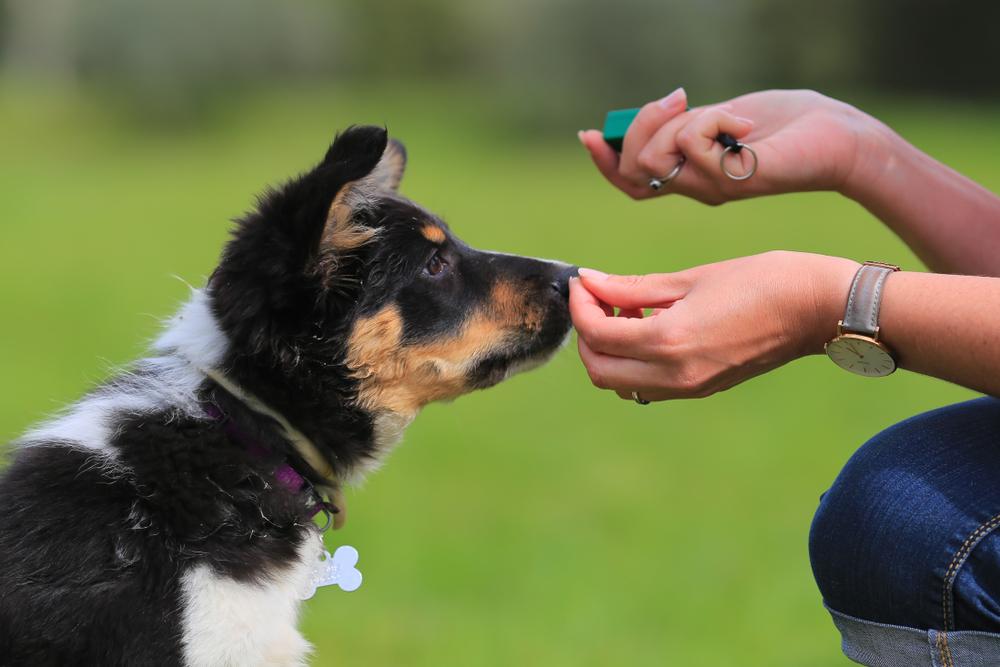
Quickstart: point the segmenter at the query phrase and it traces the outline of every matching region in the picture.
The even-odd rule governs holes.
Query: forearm
[[[859,142],[857,161],[842,189],[844,194],[859,202],[900,236],[934,272],[1000,276],[1000,197],[912,146],[883,124],[872,119]]]
[[[881,339],[893,352],[901,368],[942,379],[995,396],[1000,396],[1000,278],[908,272],[897,272],[887,277],[882,298],[879,322]],[[825,323],[815,339],[814,351],[818,351],[824,341],[833,338],[836,321],[843,316],[849,282],[846,271],[835,265],[836,271],[825,268],[823,305],[820,310],[819,321]]]
[[[883,297],[880,320],[883,341],[898,355],[899,364],[906,369],[947,380],[966,387],[1000,397],[1000,278],[901,272],[888,277]]]

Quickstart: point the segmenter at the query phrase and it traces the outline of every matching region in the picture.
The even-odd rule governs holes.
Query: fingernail
[[[605,280],[608,278],[608,274],[596,270],[585,268],[578,269],[578,273],[581,277],[586,278],[597,281],[598,280]]]
[[[678,105],[686,95],[685,91],[683,87],[679,87],[668,95],[658,101],[658,105],[665,109],[671,109]]]
[[[754,121],[751,119],[743,117],[735,116],[736,120],[747,125],[752,126],[754,125]]]
[[[584,130],[579,130],[577,134],[578,139],[583,146],[586,147],[583,136],[584,134]]]

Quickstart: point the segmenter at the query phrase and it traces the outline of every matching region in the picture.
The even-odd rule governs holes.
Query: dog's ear
[[[218,317],[236,345],[246,350],[292,350],[291,341],[315,320],[317,303],[336,304],[322,296],[332,288],[343,297],[344,308],[354,303],[349,292],[357,282],[361,247],[376,235],[366,214],[373,206],[382,185],[398,181],[402,161],[394,149],[384,171],[378,166],[387,152],[388,140],[385,128],[361,126],[348,129],[338,135],[318,166],[276,189],[265,192],[259,199],[256,209],[241,219],[210,282]]]
[[[405,168],[406,158],[405,148],[400,142],[387,139],[383,129],[368,128],[353,128],[336,140],[328,152],[321,166],[357,160],[359,154],[364,154],[364,165],[369,165],[374,154],[381,146],[379,158],[365,175],[343,185],[331,201],[319,248],[320,270],[332,279],[342,257],[370,241],[377,234],[376,230],[363,224],[360,219],[365,211],[369,210],[382,192],[397,190]],[[377,141],[371,137],[381,137]]]
[[[405,170],[407,157],[404,145],[396,139],[389,139],[381,158],[372,171],[368,178],[372,179],[376,187],[381,190],[397,191]]]
[[[312,172],[317,176],[338,176],[338,180],[353,181],[371,175],[386,151],[388,143],[387,131],[383,128],[372,126],[353,126],[336,136],[319,166]],[[337,188],[343,183],[336,183]]]
[[[338,136],[330,147],[318,169],[323,170],[341,171],[337,166],[342,165],[349,167],[344,172],[354,174],[349,180],[361,179],[365,182],[356,185],[383,191],[397,191],[402,179],[407,159],[405,148],[402,143],[395,139],[389,140],[385,129],[371,126],[357,126],[350,128]]]

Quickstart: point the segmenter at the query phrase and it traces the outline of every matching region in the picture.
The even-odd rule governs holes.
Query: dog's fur
[[[289,465],[312,483],[324,482],[285,437],[285,430],[208,376],[216,374],[257,397],[313,442],[340,484],[370,469],[388,452],[423,405],[495,384],[514,372],[543,362],[568,335],[567,284],[573,269],[563,264],[474,250],[455,238],[440,219],[396,193],[406,160],[403,148],[378,127],[355,127],[339,135],[318,167],[261,197],[255,210],[240,220],[214,274],[172,320],[148,357],[22,438],[0,482],[0,665],[303,665],[310,648],[296,630],[300,591],[319,554],[318,529],[311,519],[314,491],[292,491],[274,479],[278,468]]]

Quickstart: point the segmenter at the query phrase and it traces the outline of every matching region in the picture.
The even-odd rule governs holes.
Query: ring
[[[758,158],[756,152],[748,145],[737,142],[736,144],[725,147],[720,158],[720,167],[724,174],[731,179],[737,181],[747,180],[755,174],[758,166]],[[752,157],[752,166],[745,174],[739,175],[734,174],[728,170],[725,164],[725,160],[728,153],[733,152],[738,152],[744,149],[747,150]]]
[[[684,166],[686,159],[682,156],[681,158],[668,174],[662,177],[649,179],[649,187],[658,192],[663,186],[668,184],[678,176]]]
[[[631,394],[632,398],[637,404],[642,405],[647,405],[651,402],[647,400],[640,397],[637,391],[632,391]]]

